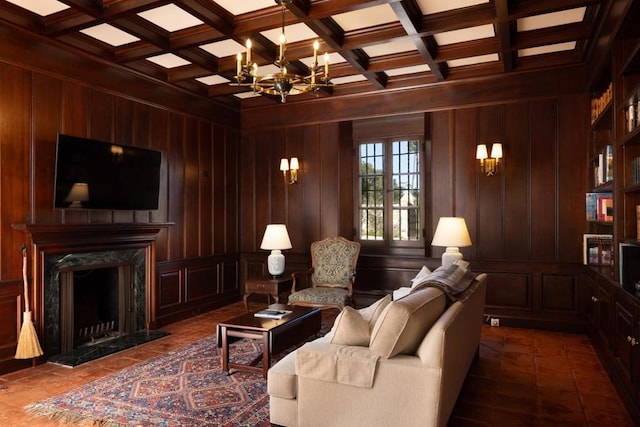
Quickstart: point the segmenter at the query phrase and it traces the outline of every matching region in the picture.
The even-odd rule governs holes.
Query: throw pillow
[[[444,293],[437,288],[423,288],[389,304],[380,316],[373,329],[369,346],[372,352],[384,358],[390,358],[398,354],[414,354],[422,340],[427,332],[444,311],[446,300]]]
[[[358,311],[363,318],[366,319],[372,329],[378,318],[386,306],[391,302],[392,298],[391,294],[389,294],[375,302],[369,306],[358,310]]]
[[[370,339],[370,329],[368,321],[356,310],[347,305],[342,311],[334,323],[335,331],[329,342],[335,344],[358,346],[368,346]]]

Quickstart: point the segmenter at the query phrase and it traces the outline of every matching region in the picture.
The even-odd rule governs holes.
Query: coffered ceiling
[[[610,1],[601,0],[292,0],[284,15],[287,44],[286,56],[295,72],[306,74],[312,60],[314,39],[320,42],[319,54],[328,52],[333,89],[322,89],[317,96],[339,96],[379,91],[388,91],[544,68],[573,66],[590,61]],[[273,0],[0,0],[0,23],[13,25],[55,40],[67,49],[77,51],[236,108],[279,103],[280,97],[254,94],[249,88],[228,85],[234,81],[237,52],[244,52],[246,38],[253,40],[252,61],[257,63],[261,74],[274,73],[282,22],[281,7]],[[305,94],[289,97],[287,102],[294,102],[314,95]]]

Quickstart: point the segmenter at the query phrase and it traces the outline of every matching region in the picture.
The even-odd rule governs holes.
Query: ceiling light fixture
[[[306,76],[289,73],[287,69],[288,62],[285,56],[286,48],[285,25],[285,5],[290,4],[294,0],[275,0],[276,3],[281,5],[282,13],[282,31],[279,44],[279,58],[273,63],[281,70],[275,74],[259,75],[258,70],[258,65],[251,62],[251,54],[252,42],[248,38],[246,42],[246,52],[244,62],[242,53],[237,54],[236,83],[230,83],[234,86],[251,87],[255,93],[274,95],[279,95],[284,104],[288,95],[296,95],[311,92],[317,92],[320,87],[334,87],[329,78],[329,57],[327,53],[324,54],[324,68],[318,64],[318,52],[319,44],[317,40],[313,43],[313,63],[309,70],[310,74]]]

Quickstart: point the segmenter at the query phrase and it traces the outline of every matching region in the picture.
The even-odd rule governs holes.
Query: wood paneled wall
[[[426,114],[431,143],[431,208],[432,230],[440,216],[464,216],[470,230],[473,246],[461,250],[474,267],[491,272],[486,312],[515,322],[548,326],[573,327],[580,324],[577,300],[580,281],[584,224],[584,194],[586,186],[587,96],[580,94],[551,97],[473,107],[458,107]],[[287,223],[293,245],[286,257],[298,260],[307,253],[312,241],[333,234],[353,235],[353,140],[350,134],[351,120],[243,132],[243,168],[240,200],[243,260],[255,262],[264,227],[270,222]],[[381,294],[406,284],[422,264],[436,267],[443,248],[433,248],[433,259],[425,259],[424,253],[407,255],[372,253],[363,248],[360,259],[356,287],[361,297]],[[487,177],[479,174],[475,152],[476,144],[502,142],[505,156],[499,176]],[[278,166],[280,157],[299,156],[303,165],[299,184],[284,185]]]
[[[21,270],[21,244],[29,242],[23,233],[11,227],[18,223],[55,224],[119,223],[174,223],[157,236],[156,257],[158,270],[152,324],[156,326],[239,299],[238,184],[239,116],[230,121],[228,113],[217,115],[218,110],[211,104],[203,108],[202,99],[194,99],[190,107],[183,93],[174,90],[175,105],[167,95],[147,94],[143,89],[145,84],[128,75],[131,91],[119,92],[123,77],[112,69],[98,70],[95,64],[87,66],[85,80],[81,82],[63,75],[66,63],[58,62],[60,69],[36,69],[37,61],[29,51],[14,51],[4,39],[0,51],[0,223],[0,372],[15,369],[21,363],[13,360],[23,309]],[[56,139],[59,132],[106,141],[154,149],[162,152],[161,186],[158,211],[115,211],[53,210]],[[38,48],[52,55],[69,56],[53,47],[38,44]],[[10,62],[4,61],[8,49],[15,53]],[[85,58],[76,58],[79,64],[91,62]]]

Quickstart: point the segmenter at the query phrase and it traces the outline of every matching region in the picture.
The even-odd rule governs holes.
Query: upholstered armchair
[[[360,250],[360,244],[341,237],[331,237],[320,241],[312,242],[311,247],[311,268],[305,271],[292,273],[293,283],[292,290],[288,300],[289,304],[326,308],[333,307],[340,310],[347,305],[354,305],[353,296],[353,289],[356,269],[356,265]],[[301,279],[306,276],[310,281],[312,286],[301,289]]]

